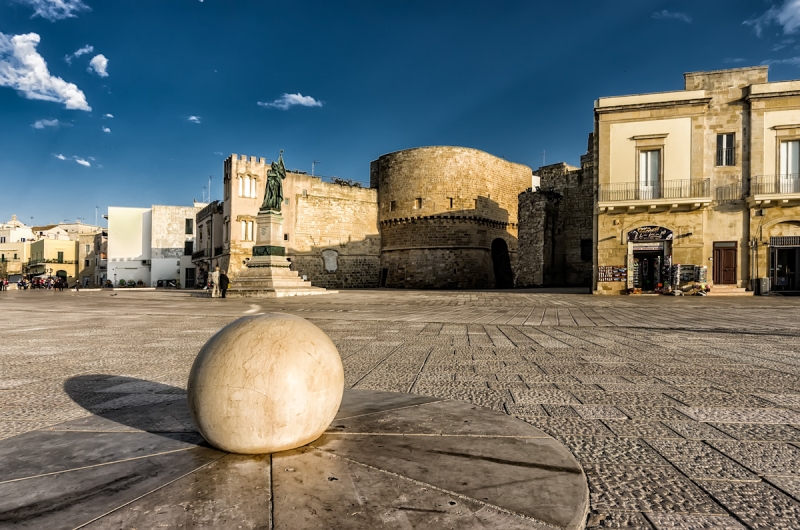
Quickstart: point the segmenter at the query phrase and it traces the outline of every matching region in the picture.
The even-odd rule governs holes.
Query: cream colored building
[[[28,276],[33,277],[43,275],[47,276],[60,277],[66,280],[71,287],[78,278],[78,242],[68,239],[42,238],[30,244],[30,256],[27,269]]]
[[[678,271],[685,282],[704,282],[713,285],[712,293],[755,288],[757,278],[769,278],[773,290],[800,290],[800,89],[800,81],[767,82],[768,66],[684,74],[686,88],[680,91],[601,98],[595,102],[596,202],[594,288],[598,294],[620,293],[632,289],[653,292],[676,283]]]

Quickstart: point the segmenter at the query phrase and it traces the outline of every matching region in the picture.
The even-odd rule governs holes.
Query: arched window
[[[244,188],[245,192],[244,196],[246,197],[250,197],[250,190],[251,178],[247,175],[244,180]]]
[[[246,231],[247,225],[246,221],[241,221],[241,238],[242,240],[246,240]]]
[[[247,224],[247,240],[252,242],[253,238],[253,232],[254,222],[252,221],[248,221]]]
[[[238,180],[239,192],[239,196],[242,197],[243,195],[243,179],[240,175],[237,180]]]
[[[257,186],[257,181],[254,177],[251,182],[251,195],[249,195],[253,198],[257,198],[257,191],[256,184]]]

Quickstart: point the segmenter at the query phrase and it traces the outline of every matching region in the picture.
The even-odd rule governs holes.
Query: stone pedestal
[[[231,279],[231,286],[227,293],[227,297],[279,297],[337,293],[318,287],[312,286],[310,282],[303,280],[296,271],[290,270],[290,263],[285,254],[282,225],[283,217],[280,212],[270,211],[261,211],[256,218],[256,238],[252,256],[247,264],[247,268]]]

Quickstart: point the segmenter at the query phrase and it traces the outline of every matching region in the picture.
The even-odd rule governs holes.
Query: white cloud
[[[81,0],[16,0],[20,3],[25,4],[34,9],[34,13],[31,18],[39,16],[48,20],[53,21],[76,17],[78,12],[92,10]]]
[[[69,83],[58,77],[52,76],[43,57],[36,51],[36,47],[40,41],[40,36],[35,33],[16,35],[11,38],[0,32],[0,85],[12,88],[18,91],[28,99],[42,100],[63,103],[67,109],[74,109],[90,111],[91,107],[87,103],[85,95],[75,84]]]
[[[103,116],[105,118],[114,118],[114,116],[112,114],[108,113]]]
[[[64,57],[64,60],[69,64],[71,64],[73,58],[76,58],[88,53],[91,53],[94,49],[92,45],[87,45]]]
[[[110,128],[103,126],[105,127],[102,127],[103,132],[106,133],[111,133],[111,132]]]
[[[322,101],[317,100],[310,96],[304,96],[300,93],[294,94],[285,93],[285,94],[272,102],[258,102],[258,105],[266,107],[277,108],[281,110],[288,110],[291,106],[319,107],[323,106]]]
[[[667,19],[678,20],[687,23],[691,24],[692,20],[690,16],[685,13],[679,12],[672,12],[665,9],[664,10],[655,12],[652,14],[652,18],[657,19]]]
[[[73,157],[74,159],[77,163],[86,167],[91,167],[91,163],[88,161],[82,158],[78,157]]]
[[[43,129],[47,127],[56,127],[59,125],[59,121],[57,119],[49,120],[38,120],[31,126],[36,129]]]
[[[782,64],[800,67],[800,57],[793,57],[789,58],[773,60],[762,61],[761,65],[778,65]]]
[[[800,0],[784,0],[783,4],[779,6],[773,6],[760,16],[743,22],[744,25],[752,26],[757,36],[761,36],[763,30],[771,25],[776,24],[782,27],[784,34],[795,34],[800,26]]]
[[[98,54],[90,60],[90,67],[86,70],[90,72],[94,71],[101,77],[107,77],[108,75],[107,71],[108,59],[102,54]]]
[[[726,58],[722,61],[727,64],[732,64],[744,62],[747,60],[744,58]]]
[[[190,116],[188,119],[188,121],[198,124],[202,123],[201,122],[201,118],[198,116]]]
[[[54,154],[52,155],[60,160],[66,160],[66,157],[62,154]]]

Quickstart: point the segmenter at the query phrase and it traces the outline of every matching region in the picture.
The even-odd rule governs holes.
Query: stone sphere
[[[337,349],[329,337],[315,325],[299,317],[281,313],[243,317],[229,324],[210,338],[200,351],[192,366],[188,383],[188,398],[190,413],[200,433],[214,447],[228,452],[244,454],[261,454],[291,449],[310,443],[321,435],[335,417],[342,399],[344,383],[343,365]]]

